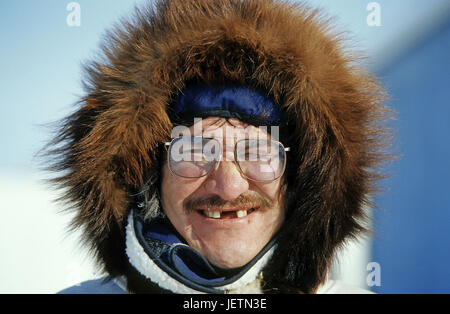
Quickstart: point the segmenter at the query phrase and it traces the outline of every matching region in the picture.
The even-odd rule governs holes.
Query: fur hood
[[[134,17],[107,34],[102,57],[86,66],[85,94],[74,113],[64,120],[48,152],[54,159],[52,170],[59,172],[54,182],[65,191],[62,199],[77,213],[72,227],[83,229],[86,241],[102,267],[113,276],[131,276],[125,252],[125,227],[128,214],[149,174],[159,172],[158,147],[170,139],[172,124],[170,117],[170,104],[190,81],[197,80],[218,84],[229,82],[265,90],[287,115],[289,137],[280,139],[291,147],[286,173],[288,218],[283,225],[278,249],[265,271],[266,291],[313,292],[326,277],[336,251],[345,241],[364,230],[364,207],[369,206],[379,175],[375,170],[387,156],[382,150],[386,133],[381,124],[389,112],[382,104],[384,95],[376,80],[358,66],[358,59],[343,50],[342,39],[330,31],[331,27],[319,12],[287,1],[265,0],[157,0],[136,11]]]

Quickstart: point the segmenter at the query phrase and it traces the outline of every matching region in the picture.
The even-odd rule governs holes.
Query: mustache
[[[200,207],[213,207],[219,210],[224,208],[237,207],[252,207],[257,208],[268,209],[274,207],[274,201],[267,197],[257,194],[258,195],[250,194],[243,194],[235,199],[230,201],[224,200],[219,196],[215,195],[204,197],[196,198],[198,197],[190,197],[184,201],[184,210],[188,213],[196,210]]]

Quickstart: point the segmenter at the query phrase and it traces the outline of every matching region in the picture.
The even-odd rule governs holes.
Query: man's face
[[[235,119],[224,119],[212,117],[202,120],[201,125],[203,136],[217,138],[223,146],[223,159],[217,168],[204,177],[191,179],[178,176],[171,172],[166,161],[162,170],[162,179],[161,192],[162,206],[170,221],[191,247],[195,249],[208,259],[213,264],[222,268],[236,268],[244,265],[253,259],[270,240],[279,229],[284,219],[284,211],[281,192],[281,179],[269,182],[258,182],[246,179],[233,161],[234,141],[236,137],[258,138],[265,137],[271,137],[259,129]],[[206,216],[205,212],[214,213],[216,218],[220,212],[220,219]],[[190,128],[192,134],[200,128],[198,124]],[[238,219],[238,210],[240,216],[247,215]]]

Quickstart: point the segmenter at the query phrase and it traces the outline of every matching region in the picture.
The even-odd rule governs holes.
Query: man
[[[78,211],[73,225],[84,229],[85,240],[108,275],[107,280],[87,282],[63,293],[195,293],[303,293],[360,292],[329,281],[329,271],[336,249],[364,230],[364,207],[369,205],[377,175],[375,168],[387,156],[380,151],[386,134],[379,124],[388,112],[382,105],[383,93],[374,79],[358,67],[354,59],[342,50],[340,40],[327,31],[327,25],[316,12],[302,5],[273,0],[160,0],[137,12],[134,20],[115,31],[104,47],[105,58],[87,67],[87,92],[78,110],[65,120],[51,153],[58,157],[54,169],[65,172],[54,181],[67,190],[65,199]]]

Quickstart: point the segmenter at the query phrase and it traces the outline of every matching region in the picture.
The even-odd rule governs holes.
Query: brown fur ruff
[[[280,246],[264,275],[266,292],[313,292],[326,276],[336,249],[363,230],[364,206],[371,206],[369,198],[375,191],[375,183],[381,177],[375,170],[387,156],[382,150],[386,133],[381,124],[389,112],[382,104],[384,95],[375,79],[357,66],[357,59],[342,50],[342,40],[330,32],[330,25],[319,13],[304,6],[286,1],[265,0],[161,0],[137,11],[132,21],[124,23],[108,35],[102,60],[91,63],[86,69],[86,95],[75,112],[65,120],[50,152],[56,159],[53,169],[63,173],[54,181],[67,191],[63,199],[76,209],[75,228],[82,227],[87,241],[103,267],[113,276],[126,274],[128,266],[124,248],[124,225],[136,192],[144,182],[146,173],[159,167],[157,146],[169,139],[172,126],[168,113],[170,103],[189,81],[198,79],[211,83],[230,82],[266,90],[278,105],[287,113],[290,137],[282,140],[291,147],[286,174],[288,218],[282,229]]]

